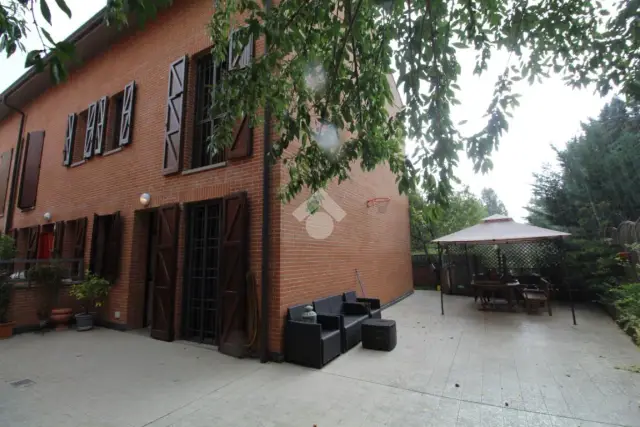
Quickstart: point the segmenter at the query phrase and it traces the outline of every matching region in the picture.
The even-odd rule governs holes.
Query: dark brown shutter
[[[101,155],[103,152],[104,143],[106,131],[106,125],[108,106],[108,98],[105,96],[99,100],[97,104],[96,121],[95,130],[94,145],[93,150],[95,155]]]
[[[53,253],[53,257],[58,258],[62,258],[64,235],[65,221],[59,221],[54,224],[54,232]]]
[[[0,155],[0,215],[4,215],[5,209],[6,194],[7,192],[9,177],[11,166],[12,153],[13,149],[5,152]]]
[[[70,166],[72,162],[73,152],[73,145],[75,137],[77,115],[74,113],[68,115],[66,135],[65,136],[65,142],[63,152],[63,166]]]
[[[219,350],[224,353],[238,357],[243,355],[246,341],[244,324],[245,314],[245,280],[248,263],[247,241],[248,237],[248,206],[246,192],[232,194],[224,198],[223,205],[223,219],[221,257],[220,263],[222,276],[220,295],[221,301],[219,305],[221,311],[220,334],[220,341]]]
[[[250,36],[247,44],[240,49],[236,50],[234,45],[235,43],[235,37],[237,37],[238,32],[237,30],[230,34],[230,39],[228,57],[229,60],[228,65],[228,70],[231,71],[244,68],[250,65],[253,54],[253,35]]]
[[[121,122],[119,146],[127,145],[131,143],[133,123],[133,110],[135,102],[135,82],[132,81],[125,87],[123,101],[123,107],[121,117]]]
[[[168,87],[168,91],[167,112],[165,124],[164,156],[163,163],[163,173],[166,175],[175,173],[180,171],[182,166],[183,126],[184,123],[183,116],[185,100],[186,81],[188,62],[187,57],[185,56],[175,61],[170,65]]]
[[[74,259],[84,259],[85,242],[86,236],[87,222],[87,218],[85,217],[76,220],[75,223],[74,249]]]
[[[122,222],[120,213],[119,211],[112,215],[107,241],[106,243],[105,258],[103,262],[103,277],[108,280],[113,284],[115,283],[119,275],[119,270],[122,236]]]
[[[228,159],[238,159],[250,156],[252,152],[253,129],[249,125],[248,117],[245,115],[242,119],[238,121],[234,127],[233,134],[233,143],[228,152]]]
[[[38,253],[39,230],[39,226],[29,227],[28,230],[27,248],[26,255],[26,259],[37,259]]]
[[[18,207],[21,209],[26,209],[33,208],[36,203],[37,190],[39,181],[40,166],[44,139],[45,134],[44,131],[30,132],[27,138],[27,147],[25,155],[24,162]]]
[[[89,159],[93,154],[93,148],[95,135],[96,121],[97,103],[93,102],[95,103],[90,104],[88,109],[87,116],[87,123],[85,135],[84,154],[84,159]]]
[[[153,291],[151,337],[166,341],[173,341],[173,331],[175,296],[175,287],[178,245],[178,237],[180,210],[178,204],[157,208],[157,244],[155,256],[154,286]]]
[[[99,239],[99,216],[95,212],[93,216],[92,229],[92,234],[90,251],[89,270],[93,273],[98,275],[102,275],[102,269],[101,254],[104,253],[100,250],[98,241]]]

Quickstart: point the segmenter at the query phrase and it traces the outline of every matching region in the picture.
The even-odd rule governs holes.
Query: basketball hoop
[[[385,213],[390,202],[391,198],[389,197],[378,197],[380,198],[375,198],[367,200],[367,206],[368,208],[372,207],[376,207],[379,213]]]

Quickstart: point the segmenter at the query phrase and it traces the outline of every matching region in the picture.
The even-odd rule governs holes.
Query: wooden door
[[[157,213],[157,240],[155,254],[155,265],[153,289],[153,303],[151,325],[151,337],[161,340],[173,341],[173,328],[174,316],[176,271],[177,265],[178,237],[180,209],[177,204],[158,208]]]
[[[246,192],[232,194],[224,198],[223,205],[223,216],[221,259],[221,273],[222,277],[220,291],[220,319],[219,350],[223,353],[238,357],[244,356],[246,339],[245,329],[246,293],[245,288],[248,259],[247,243],[248,231],[248,209]]]

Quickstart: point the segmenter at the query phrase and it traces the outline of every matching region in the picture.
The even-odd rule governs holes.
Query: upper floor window
[[[209,147],[209,140],[217,123],[215,119],[211,117],[210,111],[213,103],[212,88],[216,87],[220,82],[222,75],[222,71],[226,66],[226,62],[221,64],[214,64],[213,59],[211,54],[207,54],[196,59],[196,83],[195,90],[194,135],[192,147],[192,167],[196,168],[220,163],[226,160],[225,152],[223,151],[213,154]]]
[[[130,144],[132,140],[133,118],[133,110],[135,102],[135,82],[130,82],[123,91],[110,98],[105,96],[90,104],[88,109],[79,114],[71,113],[67,119],[67,128],[63,153],[63,164],[67,167],[84,159],[89,159],[95,155],[100,155],[107,151]]]

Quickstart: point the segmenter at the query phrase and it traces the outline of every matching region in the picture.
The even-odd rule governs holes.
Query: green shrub
[[[628,283],[609,290],[609,297],[619,312],[616,320],[620,327],[633,338],[636,344],[640,345],[640,283]]]
[[[80,283],[75,284],[71,286],[70,294],[78,300],[83,302],[83,306],[85,310],[85,314],[89,313],[90,308],[102,306],[104,300],[108,295],[111,285],[109,281],[99,276],[87,271],[85,275],[85,279]]]

